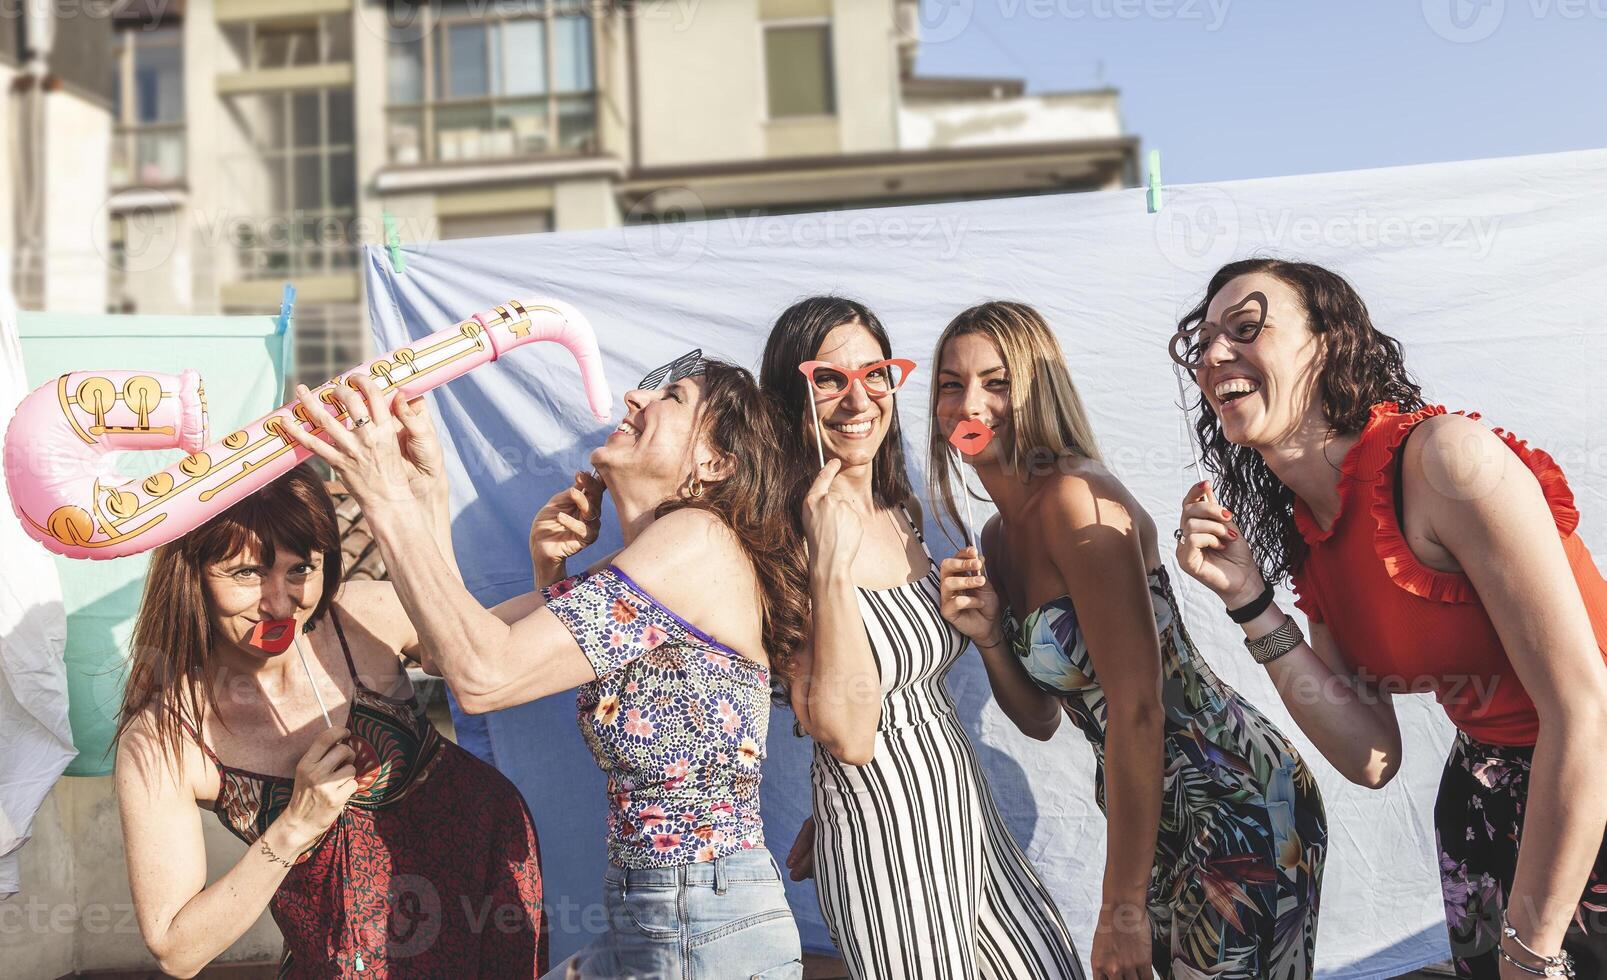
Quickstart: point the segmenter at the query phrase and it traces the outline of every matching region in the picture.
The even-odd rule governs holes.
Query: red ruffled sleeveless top
[[[1495,745],[1532,746],[1538,737],[1538,716],[1473,585],[1464,573],[1433,570],[1418,561],[1401,532],[1396,515],[1397,451],[1414,426],[1427,418],[1448,413],[1441,405],[1402,414],[1394,401],[1375,404],[1358,442],[1348,452],[1341,466],[1339,515],[1330,530],[1321,529],[1303,500],[1294,501],[1294,520],[1310,551],[1293,575],[1297,606],[1313,622],[1325,622],[1348,662],[1371,684],[1384,680],[1391,690],[1432,691],[1456,726],[1475,740]],[[1590,617],[1599,648],[1607,655],[1607,586],[1583,542],[1574,533],[1580,518],[1565,476],[1549,454],[1498,428],[1494,431],[1538,478]],[[1458,413],[1477,420],[1478,413]]]

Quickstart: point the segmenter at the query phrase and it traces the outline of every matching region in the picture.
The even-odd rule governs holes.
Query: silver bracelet
[[[1508,954],[1498,939],[1498,948],[1501,958],[1527,973],[1538,976],[1576,978],[1575,965],[1570,954],[1565,949],[1554,956],[1542,954],[1525,943],[1508,921],[1506,910],[1501,911],[1500,930],[1502,939],[1511,939],[1524,953],[1533,957],[1540,961],[1540,965],[1536,967],[1519,961]]]
[[[1286,615],[1284,623],[1274,631],[1254,639],[1246,638],[1244,642],[1256,663],[1266,665],[1283,656],[1305,641],[1303,634],[1293,617]]]

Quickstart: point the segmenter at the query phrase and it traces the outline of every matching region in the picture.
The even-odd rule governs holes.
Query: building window
[[[227,99],[230,115],[240,122],[248,152],[225,161],[233,199],[248,203],[245,215],[230,228],[242,279],[273,279],[355,273],[357,261],[356,239],[350,226],[355,216],[356,192],[352,92],[348,87],[240,94]]]
[[[426,24],[393,29],[388,55],[388,155],[396,164],[596,152],[596,97],[592,21],[583,13],[566,13],[538,0],[526,0],[525,11],[499,19],[474,15],[475,7],[461,3],[432,7]]]
[[[294,397],[295,384],[304,384],[314,388],[359,365],[364,358],[364,322],[361,308],[348,304],[303,304],[296,307],[292,328],[294,366],[287,380],[286,398]],[[226,312],[261,314],[265,310],[226,310]]]
[[[182,29],[176,25],[153,28],[137,27],[118,31],[112,53],[112,88],[115,119],[110,179],[114,186],[170,184],[185,177],[185,143]]]
[[[764,30],[764,56],[768,101],[768,117],[772,119],[831,115],[835,113],[835,103],[830,28],[827,24],[789,25],[767,26]]]
[[[318,17],[304,17],[281,20],[247,21],[223,25],[223,31],[236,71],[260,71],[348,63],[353,59],[350,16],[329,15]]]

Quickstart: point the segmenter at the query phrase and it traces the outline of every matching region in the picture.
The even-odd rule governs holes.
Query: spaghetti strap
[[[215,753],[205,741],[196,729],[176,709],[169,706],[169,710],[173,713],[175,719],[184,731],[194,740],[204,753],[221,770],[224,765]]]
[[[916,523],[905,504],[899,503],[899,509],[903,514],[911,530],[922,545],[924,549],[926,543],[924,539],[924,535],[919,525]]]
[[[358,686],[362,686],[349,651],[348,645],[335,608],[331,605],[329,611],[330,618],[333,625],[350,673],[353,680]]]

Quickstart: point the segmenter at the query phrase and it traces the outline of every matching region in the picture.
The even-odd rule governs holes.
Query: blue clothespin
[[[382,212],[382,217],[386,246],[393,271],[396,275],[404,274],[406,266],[405,259],[401,250],[401,241],[396,228],[394,217],[388,212]]]
[[[1162,209],[1161,155],[1159,150],[1150,150],[1148,157],[1148,166],[1149,174],[1148,178],[1147,201],[1148,212],[1152,214],[1157,213]]]
[[[292,322],[296,293],[296,289],[292,283],[286,282],[283,287],[281,306],[276,323],[276,334],[280,337],[281,347],[281,366],[286,380],[295,378],[294,364],[294,347],[290,327]]]

